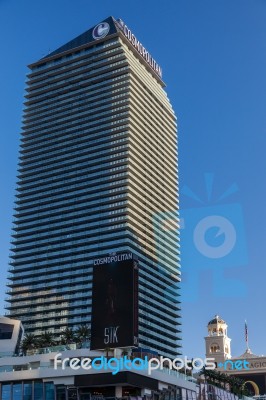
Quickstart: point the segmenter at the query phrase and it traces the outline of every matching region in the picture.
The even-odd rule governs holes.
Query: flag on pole
[[[247,322],[245,319],[245,339],[247,347],[248,350],[248,331]]]

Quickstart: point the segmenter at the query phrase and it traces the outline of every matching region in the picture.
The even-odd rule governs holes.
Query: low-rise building
[[[195,379],[187,376],[177,371],[164,368],[152,371],[150,376],[147,369],[137,370],[130,370],[122,366],[115,373],[114,368],[100,368],[99,359],[111,360],[102,352],[89,350],[85,348],[70,350],[57,345],[57,348],[40,349],[37,354],[33,354],[17,357],[5,357],[0,359],[1,400],[61,400],[76,399],[80,400],[110,398],[122,398],[126,397],[158,399],[164,397],[169,399],[197,400],[197,387]],[[92,360],[98,359],[98,368],[84,369],[80,364],[83,360],[88,358]],[[110,353],[117,359],[123,360],[122,354]],[[77,366],[76,359],[80,361]]]
[[[218,370],[242,379],[245,381],[245,386],[256,396],[262,396],[266,394],[266,356],[260,356],[253,354],[248,345],[245,352],[239,356],[231,356],[231,340],[227,334],[227,324],[222,318],[217,315],[208,323],[208,336],[205,337],[206,357],[212,357],[216,360]]]
[[[19,344],[23,335],[24,330],[21,321],[2,316],[0,316],[0,356],[6,355],[6,356],[10,355],[17,354],[19,349]]]

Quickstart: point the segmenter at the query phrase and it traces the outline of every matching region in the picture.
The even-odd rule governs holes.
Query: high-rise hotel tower
[[[15,217],[8,289],[10,317],[23,320],[26,332],[38,335],[47,330],[59,335],[67,326],[75,328],[84,323],[90,323],[93,260],[114,253],[133,253],[139,258],[138,308],[139,347],[156,351],[160,354],[173,357],[179,353],[180,341],[180,314],[178,286],[179,278],[179,244],[178,231],[175,226],[178,205],[177,144],[176,119],[165,91],[160,67],[123,21],[110,17],[30,66],[27,85],[23,129],[20,148],[18,185],[15,206]]]

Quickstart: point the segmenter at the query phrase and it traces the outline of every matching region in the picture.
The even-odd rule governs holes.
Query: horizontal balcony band
[[[68,91],[73,89],[73,87],[80,87],[87,86],[95,82],[100,81],[107,75],[112,74],[114,75],[123,69],[123,67],[129,67],[129,64],[125,56],[118,54],[115,62],[107,63],[109,62],[102,62],[103,65],[95,65],[90,67],[85,71],[79,74],[70,74],[70,79],[64,82],[52,83],[49,85],[40,85],[39,88],[27,87],[28,94],[24,96],[27,100],[27,102],[34,101],[48,97],[53,96],[57,93],[64,93]]]
[[[111,90],[116,93],[128,86],[129,82],[129,71],[125,71],[125,72],[117,76],[105,79],[97,84],[93,84],[89,92],[84,90],[84,88],[78,88],[67,93],[57,96],[57,101],[59,105],[63,107],[68,104],[78,100],[82,98],[91,100],[95,102],[100,101],[103,96]],[[37,116],[41,113],[52,111],[54,103],[54,99],[46,100],[36,102],[26,106],[24,110],[25,118],[32,116]]]

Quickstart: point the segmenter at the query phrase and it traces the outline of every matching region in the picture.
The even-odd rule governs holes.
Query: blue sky
[[[0,163],[1,184],[0,231],[0,262],[2,274],[0,296],[1,312],[3,308],[15,186],[18,149],[27,65],[43,56],[83,32],[110,15],[122,18],[162,67],[168,93],[178,118],[180,188],[189,187],[203,202],[199,202],[181,193],[180,203],[187,226],[212,215],[223,215],[234,227],[236,234],[236,247],[232,256],[197,265],[196,258],[190,259],[195,243],[183,234],[184,252],[184,281],[197,273],[199,278],[190,286],[191,302],[186,295],[182,308],[183,336],[183,353],[192,356],[204,355],[204,337],[207,321],[218,312],[228,322],[234,356],[244,352],[244,319],[248,320],[250,348],[257,354],[266,353],[263,325],[264,315],[266,270],[264,257],[266,230],[265,186],[266,110],[266,4],[264,0],[185,0],[143,1],[101,0],[94,2],[87,0],[63,0],[39,2],[31,0],[0,0],[1,61],[0,68],[0,104],[1,108]],[[220,246],[225,237],[210,230],[205,237],[211,246]],[[238,189],[229,196],[218,200],[231,185]],[[209,193],[205,181],[206,173],[213,174],[212,191],[209,176]]]

